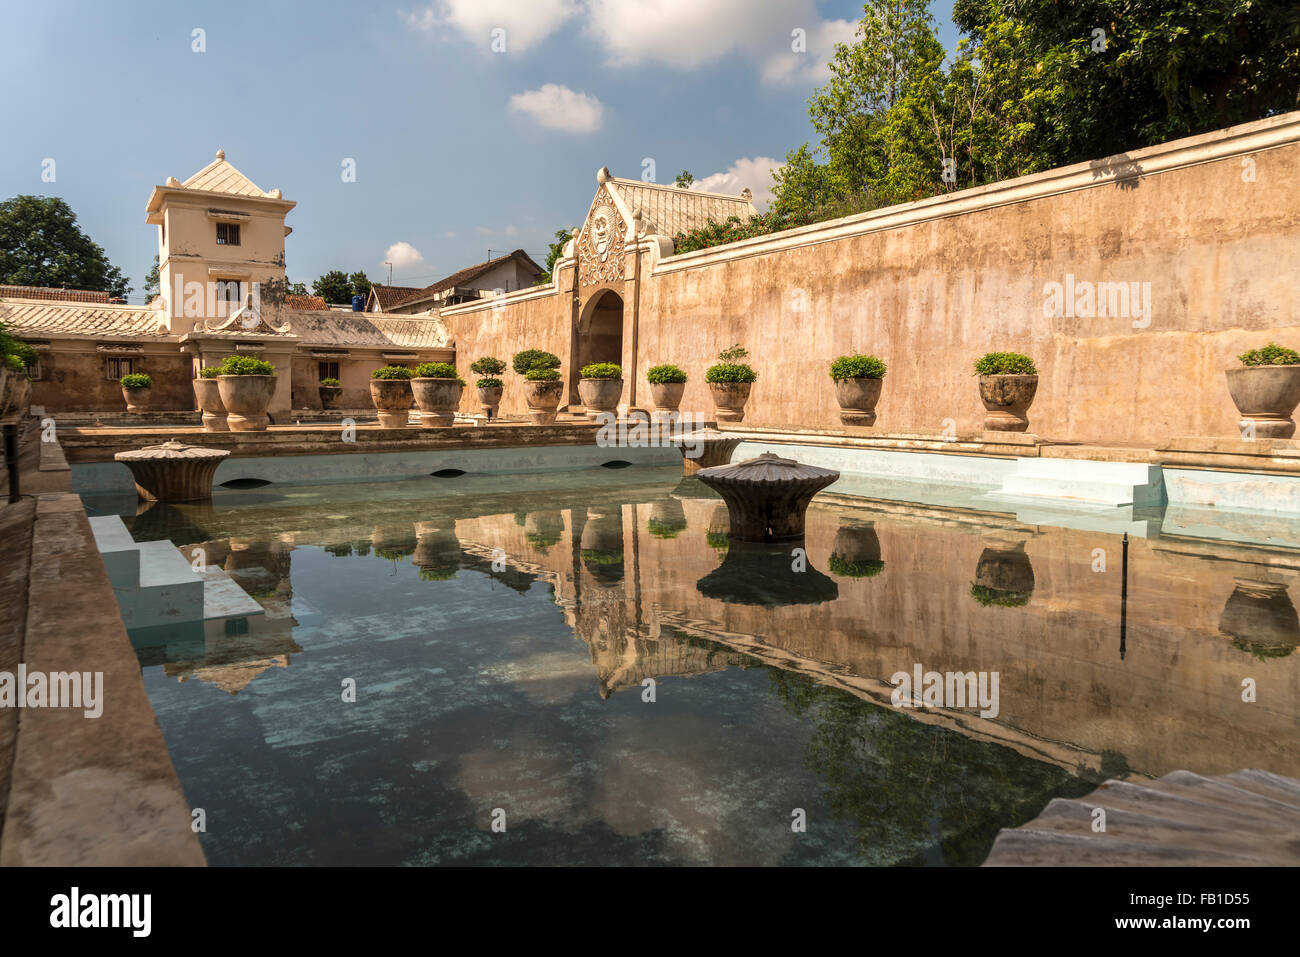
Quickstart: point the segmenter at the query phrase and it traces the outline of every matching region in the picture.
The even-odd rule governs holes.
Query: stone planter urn
[[[564,388],[563,380],[525,380],[524,392],[531,422],[535,425],[545,425],[554,423]]]
[[[1248,437],[1253,433],[1254,438],[1273,438],[1288,439],[1294,436],[1296,428],[1292,415],[1300,399],[1300,365],[1261,365],[1226,369],[1226,376],[1229,393],[1241,416],[1240,427],[1243,437]]]
[[[877,378],[860,377],[835,380],[836,396],[841,409],[840,416],[842,425],[868,427],[875,425],[876,420],[875,408],[882,391],[883,379]]]
[[[683,475],[693,475],[702,469],[728,464],[735,449],[743,441],[742,437],[727,434],[713,428],[704,428],[672,437],[669,441],[681,450],[683,457]]]
[[[218,380],[214,378],[197,378],[192,381],[197,406],[201,412],[204,432],[228,432],[227,412],[220,396]]]
[[[135,389],[128,388],[124,386],[121,390],[126,403],[127,411],[131,413],[141,413],[147,411],[151,392],[151,387]]]
[[[498,418],[498,411],[504,388],[499,386],[490,388],[476,387],[477,398],[479,403],[488,419]]]
[[[744,417],[744,409],[750,394],[752,382],[709,382],[708,385],[715,408],[715,419],[720,422],[741,422]]]
[[[622,513],[616,506],[607,511],[601,512],[590,510],[580,538],[580,556],[584,566],[596,581],[603,585],[612,585],[622,580],[624,573],[624,552]]]
[[[684,394],[685,383],[677,382],[667,382],[663,383],[649,383],[650,390],[653,406],[652,419],[663,419],[678,411]]]
[[[699,479],[723,497],[729,514],[731,540],[762,543],[799,541],[804,537],[806,511],[810,500],[815,494],[838,480],[840,472],[804,464],[767,452],[743,462],[704,469],[696,473]]]
[[[370,379],[371,399],[377,411],[380,427],[385,428],[402,428],[406,426],[413,399],[411,381],[406,379]]]
[[[318,387],[321,404],[323,410],[332,410],[337,408],[341,396],[342,390],[342,386],[328,386],[322,385]]]
[[[276,375],[219,375],[217,379],[220,399],[227,413],[228,431],[265,431],[269,424],[268,408],[276,387]]]
[[[417,377],[410,380],[410,386],[412,395],[421,415],[421,424],[438,427],[453,426],[455,411],[458,407],[464,386],[457,378],[427,378]]]
[[[984,429],[991,431],[1025,432],[1028,427],[1027,412],[1034,398],[1038,383],[1038,375],[999,374],[979,376],[979,394],[988,414],[984,421]]]
[[[21,413],[30,397],[31,387],[30,379],[24,374],[9,369],[0,361],[0,418],[7,418]]]
[[[215,471],[220,464],[230,453],[226,450],[190,446],[175,440],[137,450],[116,453],[115,460],[126,465],[132,473],[139,498],[146,501],[169,502],[200,501],[210,499]]]
[[[588,419],[594,422],[601,413],[616,413],[623,386],[623,379],[594,379],[582,378],[579,382],[579,394],[585,408]]]
[[[413,554],[413,562],[420,570],[420,578],[427,581],[447,580],[454,578],[461,565],[461,547],[453,529],[434,522],[416,522],[415,527],[417,544]]]

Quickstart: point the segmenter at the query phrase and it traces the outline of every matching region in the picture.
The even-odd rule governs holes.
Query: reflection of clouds
[[[475,821],[487,831],[493,808],[504,808],[509,829],[531,820],[568,833],[602,824],[621,836],[634,837],[658,832],[671,862],[692,864],[777,865],[802,837],[790,831],[790,809],[779,804],[792,789],[783,785],[769,758],[766,762],[744,749],[770,747],[769,741],[748,745],[721,731],[713,716],[644,714],[637,712],[586,726],[594,736],[550,734],[520,725],[510,729],[504,737],[494,728],[495,746],[459,754],[456,782],[475,809]],[[816,799],[810,794],[798,804],[806,807]],[[535,660],[519,661],[520,667],[534,667]],[[790,773],[800,776],[796,761]],[[574,717],[582,722],[590,711]]]
[[[482,672],[485,677],[508,684],[534,704],[543,705],[562,704],[582,695],[593,693],[595,683],[590,663],[574,656],[571,649],[545,651],[493,665]]]

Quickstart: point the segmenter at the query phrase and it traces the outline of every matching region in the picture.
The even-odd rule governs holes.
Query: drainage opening
[[[633,463],[623,460],[613,460],[603,463],[602,463],[600,467],[608,469],[620,469],[630,467]]]
[[[271,480],[266,480],[254,478],[241,478],[234,479],[221,483],[221,487],[230,489],[243,490],[261,488],[272,484]]]
[[[454,478],[466,474],[465,470],[454,468],[445,468],[430,473],[432,477],[443,478]]]

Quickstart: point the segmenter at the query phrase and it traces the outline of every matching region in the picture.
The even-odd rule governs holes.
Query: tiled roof
[[[289,308],[295,310],[317,311],[328,310],[329,306],[321,296],[287,294],[285,298],[285,305]]]
[[[629,179],[611,178],[608,183],[616,188],[630,211],[642,210],[642,222],[647,232],[672,237],[704,226],[711,222],[725,222],[729,217],[736,216],[745,222],[758,214],[750,199],[744,195],[734,196],[680,188],[671,185],[650,183]]]
[[[372,314],[329,310],[324,312],[294,312],[288,317],[291,333],[299,337],[303,344],[340,347],[381,347],[390,346],[409,349],[444,348],[449,340],[444,322],[436,318],[413,318],[378,317]]]
[[[247,196],[262,197],[268,195],[225,159],[224,151],[218,151],[216,159],[182,183],[185,188]]]
[[[424,288],[415,290],[387,306],[380,305],[385,309],[435,298],[438,293],[461,286],[472,286],[474,280],[503,264],[513,260],[518,260],[535,275],[541,275],[542,269],[523,249],[516,249],[510,253],[460,270]]]
[[[114,305],[90,306],[84,304],[36,302],[0,298],[0,322],[14,335],[20,338],[39,338],[55,335],[101,337],[135,337],[154,338],[168,336],[167,330],[160,323],[161,313],[147,307]]]
[[[110,293],[86,290],[10,285],[0,285],[0,299],[23,299],[68,302],[93,303],[109,303]]]
[[[386,310],[403,302],[412,296],[421,292],[421,288],[392,286],[377,284],[372,284],[372,290],[382,310]]]

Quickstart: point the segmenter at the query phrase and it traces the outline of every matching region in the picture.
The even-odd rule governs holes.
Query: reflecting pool
[[[222,568],[263,606],[264,615],[132,633],[147,689],[190,804],[205,811],[204,849],[211,864],[981,864],[999,830],[1034,818],[1052,797],[1081,797],[1107,776],[1146,778],[1181,768],[1212,775],[1250,766],[1300,776],[1300,624],[1290,591],[1300,577],[1300,552],[1157,532],[1124,545],[1116,534],[1026,524],[1005,513],[824,494],[812,503],[804,545],[774,549],[730,543],[726,508],[713,492],[671,467],[501,476],[468,475],[381,484],[218,490],[209,505],[137,507],[133,499],[85,497],[91,514],[122,513],[136,540],[166,539]],[[921,697],[896,707],[896,674],[997,675],[997,707]]]

